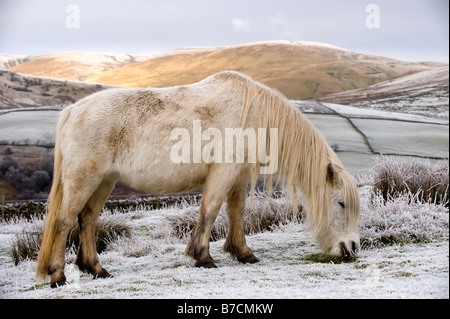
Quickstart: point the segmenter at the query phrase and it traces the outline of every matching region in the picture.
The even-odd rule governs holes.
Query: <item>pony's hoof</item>
[[[241,258],[239,258],[238,261],[245,264],[246,263],[251,263],[251,264],[259,262],[259,259],[252,254],[245,257]]]
[[[51,282],[50,286],[52,287],[50,288],[56,288],[66,285],[66,278],[62,278],[64,279],[61,279],[55,282]]]
[[[51,277],[50,284],[51,288],[56,288],[62,286],[64,286],[66,283],[66,278],[64,274],[63,270],[56,270],[58,271],[49,272],[50,275],[51,273]]]
[[[108,272],[108,271],[103,268],[102,267],[102,271],[100,273],[93,275],[94,279],[103,278],[111,278],[114,276],[112,275]]]
[[[218,268],[215,264],[214,262],[208,261],[206,262],[198,262],[194,265],[198,268]]]

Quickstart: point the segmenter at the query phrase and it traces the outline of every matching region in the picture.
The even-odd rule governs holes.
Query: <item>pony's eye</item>
[[[345,209],[345,203],[343,202],[339,202],[339,205],[343,208]]]

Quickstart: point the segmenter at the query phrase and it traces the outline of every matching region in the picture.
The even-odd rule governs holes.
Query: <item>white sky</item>
[[[31,55],[62,51],[89,51],[152,54],[167,52],[176,48],[194,46],[216,46],[268,40],[314,41],[326,43],[363,53],[386,56],[411,61],[449,61],[449,0],[307,0],[169,0],[159,1],[127,0],[123,1],[85,0],[0,0],[0,52]],[[365,21],[371,13],[366,12],[366,7],[372,3],[379,7],[379,28],[368,28]],[[72,3],[79,12],[79,20],[73,20],[74,13]],[[67,26],[76,24],[79,28],[71,28]]]

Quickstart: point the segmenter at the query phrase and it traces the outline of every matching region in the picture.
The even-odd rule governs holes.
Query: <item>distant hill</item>
[[[290,99],[315,99],[335,93],[367,87],[374,84],[403,76],[444,66],[448,64],[428,62],[405,62],[389,58],[357,53],[326,44],[311,42],[268,41],[232,46],[183,48],[156,56],[148,55],[121,54],[86,52],[64,52],[32,56],[23,56],[0,54],[0,68],[6,68],[10,71],[30,75],[105,84],[117,86],[134,87],[162,87],[193,83],[215,73],[225,70],[234,70],[247,74],[271,87],[277,88]]]
[[[14,67],[27,61],[32,57],[30,56],[24,55],[8,54],[4,54],[0,53],[0,69],[2,69],[6,70],[10,68]]]
[[[81,80],[86,77],[101,72],[117,68],[129,64],[143,61],[153,56],[150,55],[120,54],[114,53],[79,52],[61,52],[28,57],[23,63],[10,67],[9,70],[15,72],[31,75],[64,79],[71,80]],[[0,54],[0,62],[2,57],[8,55]]]
[[[421,63],[406,62],[384,57],[362,54],[324,44],[309,42],[299,42],[273,41],[225,47],[207,48],[190,48],[178,50],[150,58],[144,61],[88,76],[84,80],[90,82],[129,87],[145,87],[150,86],[161,87],[193,83],[222,70],[234,70],[247,74],[269,86],[276,88],[286,95],[290,99],[303,99],[318,98],[328,94],[366,87],[373,84],[406,75],[435,68],[446,64],[425,62]]]

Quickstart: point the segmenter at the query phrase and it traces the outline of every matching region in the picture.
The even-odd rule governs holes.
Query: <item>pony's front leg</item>
[[[217,268],[209,252],[209,245],[211,230],[225,196],[221,194],[213,194],[206,189],[204,190],[200,208],[198,221],[194,233],[191,238],[186,249],[186,254],[196,260],[195,267],[211,268]]]

